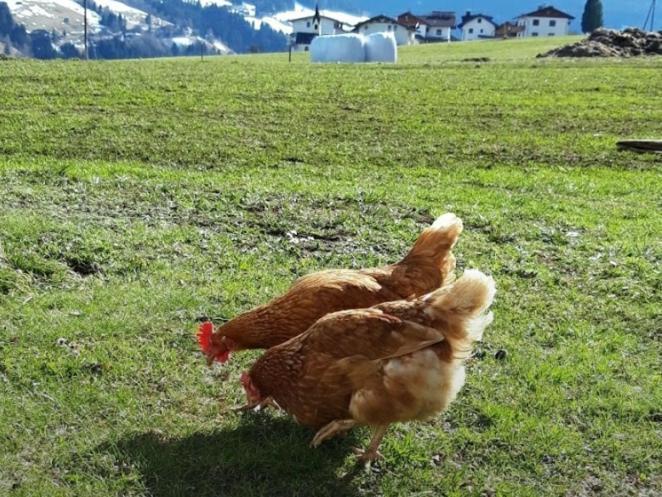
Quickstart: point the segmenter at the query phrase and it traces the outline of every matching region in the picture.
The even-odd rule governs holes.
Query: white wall
[[[408,45],[414,43],[414,34],[402,25],[390,23],[369,23],[360,26],[358,33],[368,36],[373,33],[386,32],[392,32],[395,37],[397,45]]]
[[[462,30],[462,39],[467,41],[479,39],[483,37],[493,37],[495,33],[495,25],[488,20],[482,17],[478,17],[463,25]]]
[[[317,34],[319,32],[315,28],[315,24],[313,20],[313,16],[297,20],[291,22],[293,29],[293,33],[313,33]],[[345,33],[339,26],[341,26],[339,22],[329,18],[321,17],[320,27],[321,31],[321,35],[332,35]],[[292,46],[292,51],[297,52],[308,51],[310,45],[306,44],[296,44]]]
[[[295,33],[299,32],[304,33],[317,33],[314,24],[312,15],[310,18],[305,18],[300,20],[292,21],[293,31]],[[341,29],[336,29],[337,21],[322,17],[321,20],[321,35],[330,35],[339,33],[343,33]]]
[[[523,17],[518,20],[518,25],[526,27],[525,30],[517,36],[524,37],[530,37],[537,36],[541,37],[554,36],[563,36],[568,35],[569,31],[570,19],[562,18],[534,17]],[[550,25],[555,23],[555,26]]]
[[[420,23],[416,31],[417,34],[423,38],[426,38],[428,26],[424,24]]]
[[[435,39],[449,41],[451,37],[451,28],[449,27],[427,26],[427,39]]]

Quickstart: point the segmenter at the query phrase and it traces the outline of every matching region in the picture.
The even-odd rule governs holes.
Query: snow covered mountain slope
[[[82,36],[83,30],[83,7],[73,0],[5,0],[16,22],[24,25],[29,32],[38,29],[44,29],[50,32],[54,30],[60,33],[66,33],[74,38]],[[92,33],[99,29],[100,16],[94,12],[88,11],[88,28]]]
[[[106,8],[115,14],[121,15],[127,22],[127,28],[131,29],[137,26],[147,27],[146,20],[148,13],[116,0],[93,0],[96,5],[103,8]],[[151,16],[152,27],[158,27],[170,25],[172,24],[155,16]]]
[[[66,34],[65,38],[77,40],[82,37],[83,29],[83,7],[74,0],[5,0],[16,22],[25,25],[28,31],[39,29],[44,29],[50,32],[54,31],[60,34]],[[139,28],[145,30],[149,29],[146,21],[148,13],[116,0],[93,0],[97,6],[119,15],[126,19],[128,29]],[[87,19],[89,32],[93,34],[101,31],[100,15],[88,7]],[[155,16],[151,16],[151,23],[153,28],[171,25],[170,23]]]

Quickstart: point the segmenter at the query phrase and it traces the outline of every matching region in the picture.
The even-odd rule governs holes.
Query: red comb
[[[201,323],[198,329],[197,336],[198,342],[203,352],[208,353],[210,349],[214,327],[212,322],[206,321],[208,322]]]

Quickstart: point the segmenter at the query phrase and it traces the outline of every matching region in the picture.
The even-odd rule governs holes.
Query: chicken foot
[[[252,410],[258,412],[265,409],[269,407],[279,410],[281,408],[272,397],[267,397],[258,403],[252,405],[248,404],[230,409],[234,412],[240,412]]]
[[[359,457],[359,461],[368,465],[375,460],[383,457],[378,450],[380,444],[388,429],[389,425],[380,425],[375,428],[371,441],[367,449],[355,449],[354,451]]]
[[[344,420],[335,420],[322,427],[316,434],[310,444],[311,447],[316,448],[324,441],[338,434],[349,430],[358,424],[354,419],[346,419]]]

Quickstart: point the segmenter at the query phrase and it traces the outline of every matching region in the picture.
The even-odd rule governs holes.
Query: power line
[[[650,20],[650,31],[654,31],[655,20],[656,0],[652,0],[650,7],[643,25],[643,30],[646,30],[648,25]]]

